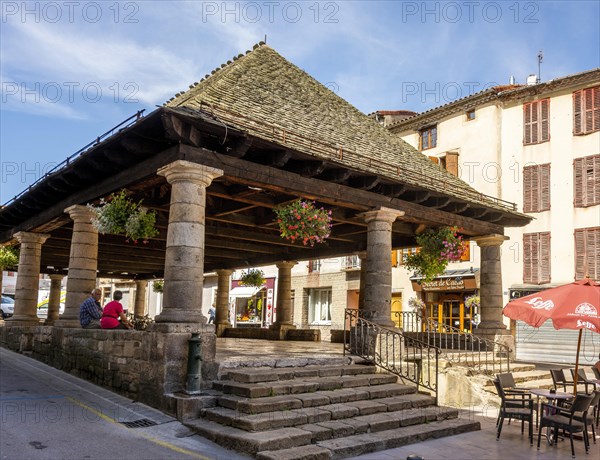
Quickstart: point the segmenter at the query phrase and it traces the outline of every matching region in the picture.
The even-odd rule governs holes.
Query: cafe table
[[[538,410],[536,412],[536,427],[538,426],[539,422],[540,397],[545,397],[549,402],[555,401],[558,406],[560,401],[565,401],[572,400],[575,396],[571,393],[557,391],[546,389],[534,389],[529,390],[530,393],[537,396],[537,406]],[[552,439],[549,433],[551,429],[549,426],[546,436],[548,443],[552,444]]]

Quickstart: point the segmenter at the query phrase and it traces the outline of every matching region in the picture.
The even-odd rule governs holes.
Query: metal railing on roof
[[[432,190],[446,192],[450,192],[459,199],[466,197],[484,204],[492,204],[498,207],[513,211],[517,211],[517,204],[468,189],[460,190],[460,196],[456,194],[456,184],[450,182],[440,178],[432,177],[425,172],[410,170],[383,160],[367,157],[356,152],[345,148],[341,145],[334,145],[321,140],[307,137],[292,130],[282,128],[258,119],[250,117],[222,107],[217,104],[208,104],[201,102],[200,111],[212,116],[222,122],[229,122],[261,134],[265,137],[284,144],[294,144],[309,151],[319,153],[329,159],[335,161],[345,160],[367,168],[377,166],[390,175],[410,177],[414,183],[426,185]]]
[[[17,200],[31,190],[49,176],[70,165],[74,159],[78,157],[90,148],[98,144],[103,140],[114,133],[118,128],[124,129],[136,123],[143,115],[146,109],[142,109],[98,137],[68,157],[63,161],[48,171],[25,189],[1,206],[3,207],[7,206]]]

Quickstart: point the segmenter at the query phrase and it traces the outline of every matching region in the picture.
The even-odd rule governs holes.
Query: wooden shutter
[[[585,265],[585,240],[586,234],[585,230],[581,230],[577,229],[574,234],[575,244],[575,280],[579,280],[584,278],[586,274]]]
[[[439,158],[432,156],[428,156],[428,157],[434,164],[439,165]]]
[[[446,155],[446,170],[452,174],[458,177],[458,153],[456,152],[447,152]]]
[[[470,243],[471,242],[467,241],[465,243],[465,250],[463,253],[463,254],[460,259],[462,261],[470,261]]]
[[[393,250],[391,253],[391,263],[392,267],[398,267],[398,250]]]
[[[551,205],[550,190],[550,164],[545,164],[538,167],[539,183],[539,206],[538,211],[543,211],[550,210]]]
[[[523,144],[532,144],[532,103],[527,103],[523,105],[524,117],[524,125]]]
[[[539,246],[538,250],[539,264],[539,271],[538,284],[549,283],[551,279],[551,263],[550,232],[539,233]]]
[[[535,175],[534,166],[528,166],[523,168],[523,210],[525,213],[530,212],[534,212],[532,191],[533,185],[533,179]]]
[[[585,161],[585,158],[578,158],[574,160],[574,207],[580,207],[584,206],[584,189],[583,185],[584,181]]]
[[[533,234],[524,234],[523,237],[523,283],[533,283],[532,256],[532,246]]]
[[[546,99],[539,101],[538,105],[540,113],[539,114],[539,142],[544,142],[550,140],[550,99]]]
[[[594,98],[595,88],[590,88],[583,91],[583,98],[584,112],[583,114],[584,132],[587,133],[594,131]]]
[[[592,205],[600,205],[600,155],[596,155],[591,157],[594,173],[593,186],[593,198]],[[600,95],[600,90],[598,92]]]
[[[593,95],[592,99],[593,103],[593,130],[595,131],[600,130],[600,85],[594,88],[590,88],[590,91],[593,91]]]
[[[582,91],[577,91],[573,93],[573,132],[575,135],[582,134]]]
[[[592,228],[576,229],[574,233],[575,245],[575,280],[586,278],[586,275],[595,280],[600,280],[600,227]]]

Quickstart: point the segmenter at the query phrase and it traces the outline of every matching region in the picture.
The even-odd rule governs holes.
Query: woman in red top
[[[122,291],[116,290],[113,295],[113,301],[110,302],[104,307],[102,316],[100,322],[102,329],[128,329],[132,328],[132,324],[128,321],[124,312],[122,304],[119,302],[123,296]]]

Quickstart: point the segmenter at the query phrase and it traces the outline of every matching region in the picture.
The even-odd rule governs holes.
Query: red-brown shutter
[[[551,257],[550,232],[539,233],[539,247],[538,251],[539,263],[539,277],[538,282],[539,284],[548,283],[551,281]]]
[[[525,213],[530,212],[534,212],[532,208],[532,188],[533,166],[524,167],[523,172],[523,210]]]
[[[539,199],[539,206],[538,210],[543,211],[550,210],[551,205],[550,190],[550,164],[539,165],[539,190],[540,194]]]
[[[579,280],[585,278],[585,231],[578,229],[574,231],[575,249],[575,280]]]
[[[587,133],[594,131],[594,88],[590,88],[583,91],[584,117],[584,132]]]
[[[590,197],[592,201],[590,205],[600,205],[600,155],[596,155],[591,157],[593,172],[594,170],[593,177],[594,175],[592,186],[592,193]]]
[[[575,135],[582,134],[582,91],[577,91],[573,93],[573,132]]]
[[[539,142],[544,142],[550,140],[550,99],[546,99],[539,101],[539,104],[538,104],[540,112],[539,117]]]
[[[430,160],[431,161],[437,165],[439,164],[439,158],[432,156],[428,156],[428,157]]]
[[[600,86],[593,88],[589,89],[594,93],[592,98],[593,102],[593,131],[600,130]]]
[[[531,129],[532,129],[532,103],[527,103],[523,105],[524,120],[524,124],[523,143],[528,144],[532,143]]]
[[[576,158],[574,161],[574,207],[580,207],[584,206],[584,187],[583,187],[585,172],[585,163],[586,163],[584,158]]]
[[[523,237],[523,283],[533,283],[532,277],[533,273],[532,266],[532,244],[533,234],[524,234]]]
[[[458,177],[458,153],[456,152],[447,152],[446,155],[446,170],[452,174]]]

